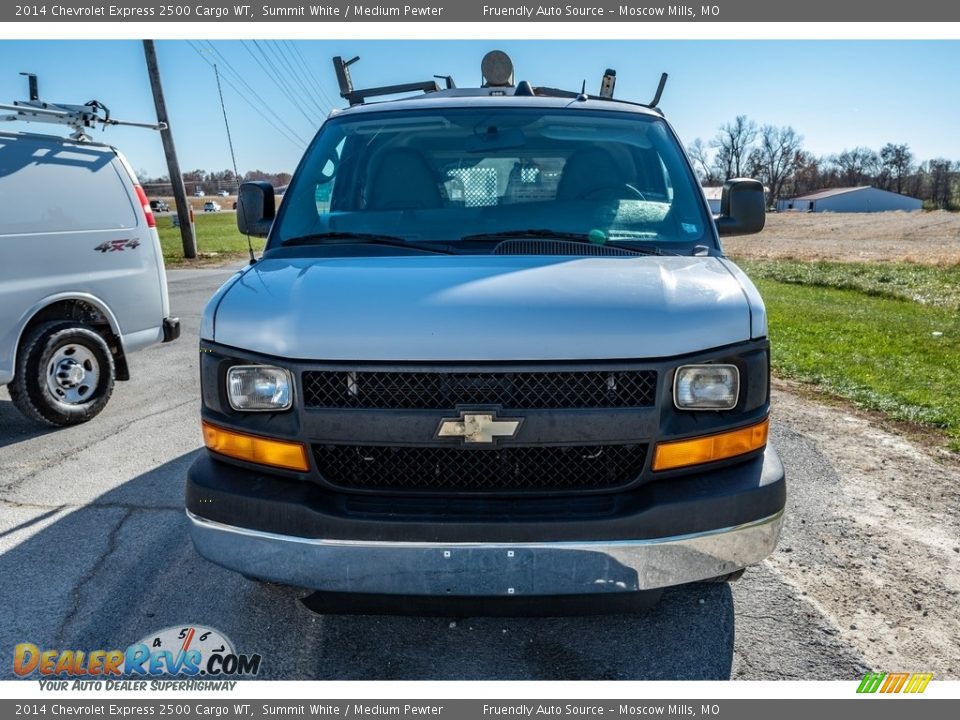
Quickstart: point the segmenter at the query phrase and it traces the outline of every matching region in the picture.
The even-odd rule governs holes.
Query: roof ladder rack
[[[74,130],[70,137],[81,142],[90,140],[84,129],[111,126],[125,126],[140,127],[155,130],[162,130],[166,128],[166,123],[145,123],[119,120],[111,117],[109,108],[97,100],[92,100],[83,105],[77,105],[50,103],[40,100],[36,75],[31,73],[20,73],[28,78],[30,100],[26,101],[16,101],[12,104],[0,104],[0,111],[14,111],[9,115],[0,115],[0,121],[14,121],[33,122],[66,125]]]
[[[440,87],[435,80],[417,82],[361,89],[354,89],[349,67],[359,60],[359,55],[345,62],[341,56],[335,56],[333,60],[341,95],[351,106],[364,104],[368,98],[404,93],[421,91],[427,93],[440,91]],[[445,80],[447,90],[456,87],[451,76],[435,76]]]

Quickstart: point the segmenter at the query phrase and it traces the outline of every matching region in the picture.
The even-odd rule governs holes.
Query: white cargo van
[[[720,236],[760,232],[765,223],[763,186],[754,179],[727,180],[718,217],[712,215],[683,147],[658,105],[665,77],[649,105],[613,99],[610,70],[597,96],[514,82],[510,59],[495,50],[482,61],[483,88],[440,87],[432,81],[354,91],[346,60],[333,60],[348,108],[330,114],[303,158],[280,205],[269,183],[243,183],[237,220],[241,232],[269,237],[263,257],[223,285],[207,305],[200,327],[201,420],[206,447],[187,472],[186,501],[193,541],[201,556],[248,577],[310,588],[357,609],[371,597],[391,595],[397,608],[428,598],[501,598],[550,613],[557,602],[526,599],[606,595],[617,606],[643,604],[665,587],[704,580],[729,580],[774,551],[782,523],[787,491],[784,469],[768,437],[770,398],[766,311],[757,289],[724,252]],[[420,88],[424,94],[384,103],[367,99]]]
[[[7,384],[13,403],[27,416],[59,426],[85,422],[104,409],[116,380],[129,380],[127,354],[150,345],[175,339],[179,334],[179,320],[170,317],[164,264],[150,203],[127,162],[115,148],[100,143],[44,135],[0,132],[0,383]]]

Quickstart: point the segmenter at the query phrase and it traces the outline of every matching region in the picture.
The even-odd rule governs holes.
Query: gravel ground
[[[879,213],[811,213],[789,212],[768,214],[765,229],[758,235],[725,239],[723,243],[727,252],[737,258],[762,259],[833,260],[848,262],[886,262],[897,261],[936,265],[954,265],[960,263],[960,214],[942,211],[906,213],[898,211]]]
[[[894,666],[933,672],[936,677],[960,677],[960,488],[960,465],[943,451],[927,450],[882,428],[868,416],[807,401],[780,383],[773,397],[774,419],[781,428],[780,451],[785,456],[790,484],[786,526],[777,552],[764,564],[782,580],[803,593],[806,600],[828,618],[842,640],[856,646],[873,668]]]

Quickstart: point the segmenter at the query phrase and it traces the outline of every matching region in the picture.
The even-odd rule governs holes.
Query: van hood
[[[217,343],[288,359],[344,361],[523,361],[656,358],[680,355],[751,339],[751,310],[745,289],[721,259],[710,257],[638,257],[584,258],[545,256],[429,256],[334,258],[277,258],[260,260],[210,303],[204,325]]]

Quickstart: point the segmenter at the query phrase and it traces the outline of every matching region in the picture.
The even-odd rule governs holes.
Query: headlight
[[[739,372],[737,367],[733,365],[711,364],[682,366],[677,370],[674,382],[674,401],[677,408],[688,409],[729,410],[736,406],[739,393]]]
[[[231,366],[227,374],[228,397],[231,407],[236,410],[247,411],[275,411],[288,409],[292,406],[291,378],[290,373],[282,368],[258,365]]]

